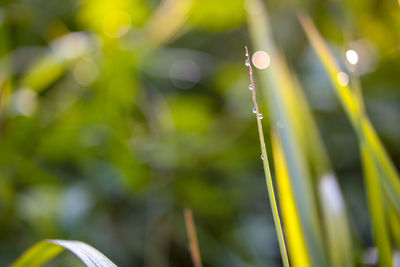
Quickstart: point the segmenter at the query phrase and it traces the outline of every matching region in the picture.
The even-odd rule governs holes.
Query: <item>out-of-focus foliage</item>
[[[255,121],[248,86],[248,74],[244,64],[244,44],[251,47],[246,16],[252,15],[243,1],[177,0],[152,1],[130,0],[78,0],[64,1],[42,0],[5,0],[0,3],[0,83],[1,101],[0,136],[0,266],[10,264],[23,251],[39,240],[48,238],[81,240],[95,246],[119,266],[190,266],[190,259],[182,214],[183,207],[190,207],[195,215],[202,259],[205,266],[281,266],[280,257],[271,214],[267,203]],[[309,45],[296,17],[298,9],[309,13],[337,59],[361,83],[367,113],[395,165],[400,166],[400,104],[399,77],[400,9],[396,0],[336,1],[267,1],[275,44],[286,55],[289,68],[297,73],[313,113],[346,203],[355,251],[355,262],[375,263],[372,232],[356,136],[333,91],[323,68]],[[360,58],[355,70],[345,62],[345,53],[349,48],[357,51]],[[53,265],[68,265],[71,259],[67,255],[55,258]],[[268,123],[269,109],[262,105],[263,123]],[[396,226],[397,214],[391,214],[391,223]],[[269,101],[267,95],[259,95],[259,99]],[[260,77],[256,71],[256,86]]]

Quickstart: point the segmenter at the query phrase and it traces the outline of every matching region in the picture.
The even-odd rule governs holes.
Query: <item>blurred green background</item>
[[[184,207],[193,208],[204,266],[281,266],[280,256],[269,205],[267,199],[257,131],[248,86],[248,71],[244,64],[244,45],[251,47],[248,34],[246,4],[243,0],[66,0],[32,0],[10,1],[2,0],[0,4],[0,79],[1,101],[0,136],[0,266],[10,263],[28,247],[45,238],[81,240],[95,246],[119,266],[191,266],[182,211]],[[337,57],[344,64],[345,50],[354,49],[359,53],[360,63],[356,73],[360,78],[369,115],[395,164],[400,166],[400,9],[396,0],[304,1],[271,1],[266,1],[277,43],[287,56],[290,65],[297,73],[312,108],[338,177],[349,212],[351,228],[357,246],[365,250],[372,246],[370,223],[360,164],[359,150],[354,132],[336,98],[325,73],[304,35],[295,14],[300,10],[310,14]],[[77,264],[72,256],[62,255],[52,262],[57,265]],[[262,106],[265,128],[268,124],[266,107]],[[259,104],[266,102],[261,94]]]

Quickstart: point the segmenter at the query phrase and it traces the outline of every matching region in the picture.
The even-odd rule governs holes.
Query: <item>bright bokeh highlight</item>
[[[254,53],[252,57],[252,62],[255,67],[259,69],[266,69],[270,64],[270,56],[264,51],[258,51]]]
[[[342,72],[339,72],[337,75],[337,81],[339,84],[339,85],[343,86],[347,86],[349,82],[349,77],[346,73]]]
[[[359,57],[357,52],[353,50],[347,50],[346,53],[346,58],[349,63],[353,65],[356,65],[358,63]]]

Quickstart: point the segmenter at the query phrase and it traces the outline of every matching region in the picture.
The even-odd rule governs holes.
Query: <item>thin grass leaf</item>
[[[46,263],[55,257],[59,254],[66,249],[70,251],[76,255],[86,266],[91,267],[116,267],[116,265],[100,252],[91,246],[85,243],[79,241],[57,240],[43,240],[38,243],[29,249],[12,264],[11,263],[10,267],[37,267],[42,265]]]
[[[202,267],[202,263],[200,253],[198,242],[193,215],[192,211],[189,209],[185,209],[184,212],[184,216],[186,228],[187,233],[189,241],[189,246],[192,259],[194,267]]]
[[[379,174],[376,165],[367,145],[362,142],[361,153],[362,158],[367,191],[372,222],[374,237],[378,249],[379,255],[379,266],[392,266],[392,252],[388,227],[385,216],[384,199],[382,193],[382,189],[381,185],[379,181]]]
[[[252,92],[252,99],[256,113],[256,117],[260,142],[264,170],[265,176],[271,208],[272,212],[277,236],[283,264],[285,267],[289,267],[289,262],[287,253],[286,246],[279,214],[274,191],[270,169],[266,148],[260,114],[259,109],[256,98],[256,90],[254,82],[253,74],[253,70],[250,63],[249,50],[245,47],[246,60],[246,64],[249,68],[251,92]]]
[[[290,94],[294,91],[290,89],[292,86],[289,75],[284,62],[283,57],[274,44],[266,11],[261,1],[256,0],[248,1],[248,20],[251,37],[254,45],[257,49],[268,51],[271,59],[271,64],[269,68],[259,71],[263,74],[260,75],[263,86],[267,90],[271,117],[274,125],[283,125],[278,130],[287,164],[288,169],[298,213],[305,238],[312,265],[315,266],[327,266],[328,264],[316,202],[316,196],[313,188],[310,171],[308,170],[307,158],[304,153],[302,145],[301,136],[297,131],[301,128],[296,120],[298,118],[296,106],[296,99]]]
[[[321,208],[324,216],[325,230],[327,235],[329,254],[330,254],[331,266],[340,267],[349,267],[354,266],[352,252],[351,235],[346,214],[345,205],[342,197],[337,179],[333,173],[326,173],[320,180],[318,186],[319,195],[321,200]]]
[[[393,237],[395,245],[398,247],[396,248],[400,248],[400,220],[399,215],[396,211],[392,204],[390,204],[388,210],[388,215],[390,227]]]
[[[281,209],[286,232],[290,259],[293,266],[304,267],[311,266],[304,235],[293,195],[293,191],[282,146],[279,137],[275,132],[271,134],[273,156],[276,175],[276,178]]]

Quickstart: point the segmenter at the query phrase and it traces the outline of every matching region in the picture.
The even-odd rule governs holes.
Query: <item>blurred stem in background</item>
[[[189,242],[189,247],[194,267],[202,267],[202,263],[200,253],[199,245],[193,215],[193,213],[191,209],[186,208],[183,212],[186,228],[188,238]]]

